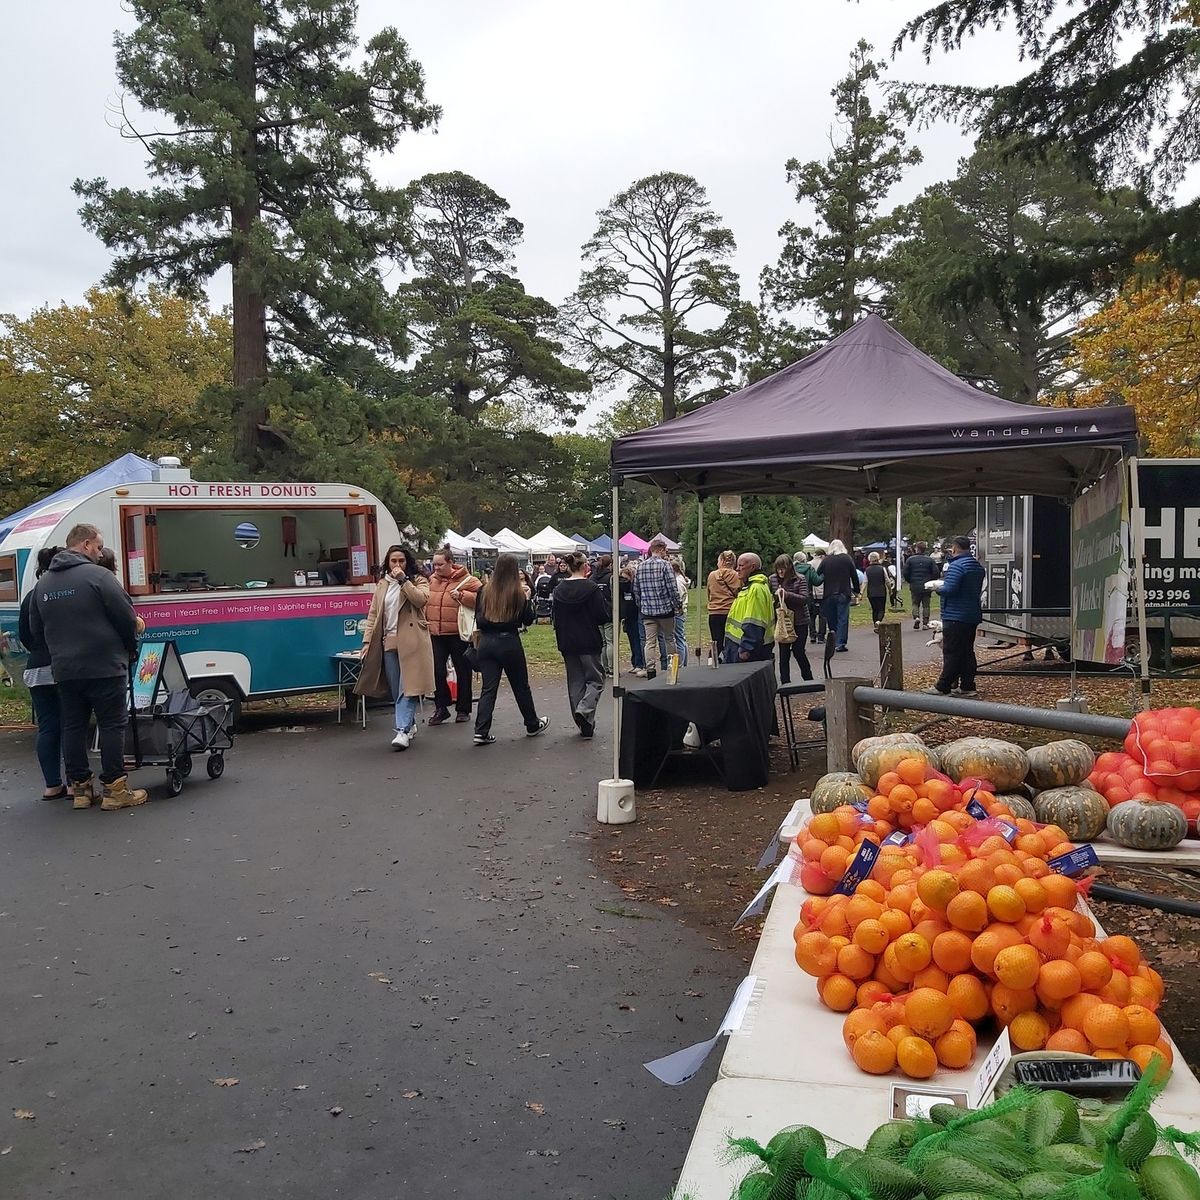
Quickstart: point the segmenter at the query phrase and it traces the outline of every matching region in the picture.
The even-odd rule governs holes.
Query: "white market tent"
[[[479,527],[477,527],[465,535],[466,539],[472,542],[479,548],[496,549],[497,545],[494,539]]]
[[[530,542],[507,527],[505,527],[492,536],[491,541],[497,549],[522,555],[527,555],[532,548]]]
[[[457,554],[468,554],[478,548],[472,539],[459,534],[452,530],[447,530],[440,539],[439,545],[447,545]]]
[[[831,543],[814,534],[809,534],[802,541],[803,546],[810,549],[827,549]]]
[[[536,554],[565,553],[578,549],[578,545],[571,537],[564,535],[549,525],[528,540],[531,551]]]

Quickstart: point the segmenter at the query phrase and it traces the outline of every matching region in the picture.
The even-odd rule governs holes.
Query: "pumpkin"
[[[1001,793],[996,795],[996,800],[1006,806],[1013,817],[1032,821],[1036,820],[1034,806],[1025,795],[1016,793]]]
[[[1104,832],[1108,813],[1108,804],[1100,794],[1090,788],[1067,786],[1039,792],[1033,803],[1037,822],[1058,825],[1072,841],[1090,841]]]
[[[989,781],[997,793],[1016,791],[1029,773],[1029,761],[1025,751],[1012,743],[997,739],[977,737],[967,737],[942,745],[939,754],[942,771],[957,783],[966,778],[977,778]]]
[[[868,788],[874,789],[883,775],[895,768],[898,763],[907,758],[917,758],[923,760],[931,769],[937,769],[937,760],[932,751],[914,734],[900,733],[867,738],[857,742],[852,751],[852,758],[859,775]]]
[[[1074,739],[1064,739],[1029,749],[1027,753],[1029,764],[1029,781],[1038,790],[1081,784],[1089,776],[1095,765],[1095,754],[1085,743]]]
[[[810,805],[813,814],[828,813],[843,805],[852,805],[857,802],[869,800],[872,794],[872,789],[866,786],[858,774],[851,772],[832,772],[821,777],[813,787]]]
[[[1118,804],[1109,811],[1106,826],[1108,836],[1122,846],[1144,850],[1165,850],[1177,846],[1188,833],[1188,822],[1181,809],[1169,803],[1142,799],[1132,799]]]

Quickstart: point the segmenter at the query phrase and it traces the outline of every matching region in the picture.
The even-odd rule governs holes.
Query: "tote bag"
[[[458,635],[462,641],[471,642],[476,631],[476,617],[474,609],[470,609],[460,604],[457,614]]]
[[[784,588],[780,588],[777,593],[776,621],[774,641],[779,644],[791,644],[797,640],[797,636],[794,615],[786,605]]]

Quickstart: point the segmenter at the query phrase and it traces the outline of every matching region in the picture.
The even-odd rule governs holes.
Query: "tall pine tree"
[[[432,124],[440,112],[426,100],[422,70],[395,29],[386,28],[368,41],[357,66],[349,60],[356,47],[357,0],[127,0],[138,23],[132,32],[115,36],[118,81],[148,115],[123,114],[122,135],[142,141],[154,185],[148,189],[112,188],[105,179],[75,182],[84,221],[116,255],[105,282],[125,287],[149,276],[194,293],[225,267],[231,269],[234,340],[233,384],[239,390],[234,425],[234,456],[251,471],[261,464],[269,398],[265,384],[274,361],[316,363],[350,380],[369,369],[376,350],[403,356],[408,348],[393,299],[384,285],[379,259],[398,252],[403,240],[403,195],[378,186],[370,173],[371,157],[394,148],[403,132]],[[156,113],[165,118],[166,129],[143,130]]]
[[[652,398],[662,421],[725,392],[732,380],[744,319],[736,273],[728,263],[736,248],[733,235],[710,206],[705,188],[692,177],[667,171],[636,181],[601,210],[596,231],[583,248],[584,267],[577,292],[563,308],[568,337],[596,383],[624,382],[639,397]],[[663,495],[662,530],[672,536],[677,525],[674,499]]]
[[[1110,185],[1129,183],[1165,206],[1131,229],[1119,247],[1100,245],[1075,264],[1081,277],[1097,267],[1132,266],[1136,255],[1150,251],[1192,276],[1200,276],[1200,199],[1170,206],[1171,193],[1200,155],[1200,4],[1195,0],[1121,0],[1060,4],[1044,0],[942,0],[903,27],[893,49],[912,41],[920,46],[928,62],[934,50],[953,51],[977,34],[1011,25],[1028,72],[1011,84],[970,86],[932,85],[912,89],[912,93],[930,113],[959,116],[974,126],[984,141],[1007,144],[1019,153],[1035,158],[1057,144],[1085,163],[1096,178]]]
[[[872,45],[861,40],[851,54],[848,74],[834,87],[835,123],[832,152],[827,159],[802,163],[792,158],[786,165],[788,180],[794,187],[796,202],[811,206],[815,220],[805,226],[789,221],[780,231],[784,244],[777,264],[762,271],[761,286],[765,303],[776,315],[798,358],[818,340],[841,334],[865,314],[885,309],[886,258],[898,230],[896,219],[884,206],[890,192],[908,166],[921,162],[920,150],[907,145],[906,128],[913,114],[905,95],[894,91],[885,100],[878,97],[882,65],[871,58]],[[850,544],[853,534],[853,503],[837,498],[831,504],[831,535]]]

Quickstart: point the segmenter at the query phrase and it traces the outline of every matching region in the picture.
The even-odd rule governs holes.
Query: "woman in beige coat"
[[[368,697],[391,696],[395,707],[393,747],[398,750],[407,750],[415,733],[418,700],[434,689],[432,645],[424,612],[429,595],[429,583],[408,547],[396,545],[389,548],[385,560],[384,574],[374,593],[366,621],[360,673],[354,692]]]

